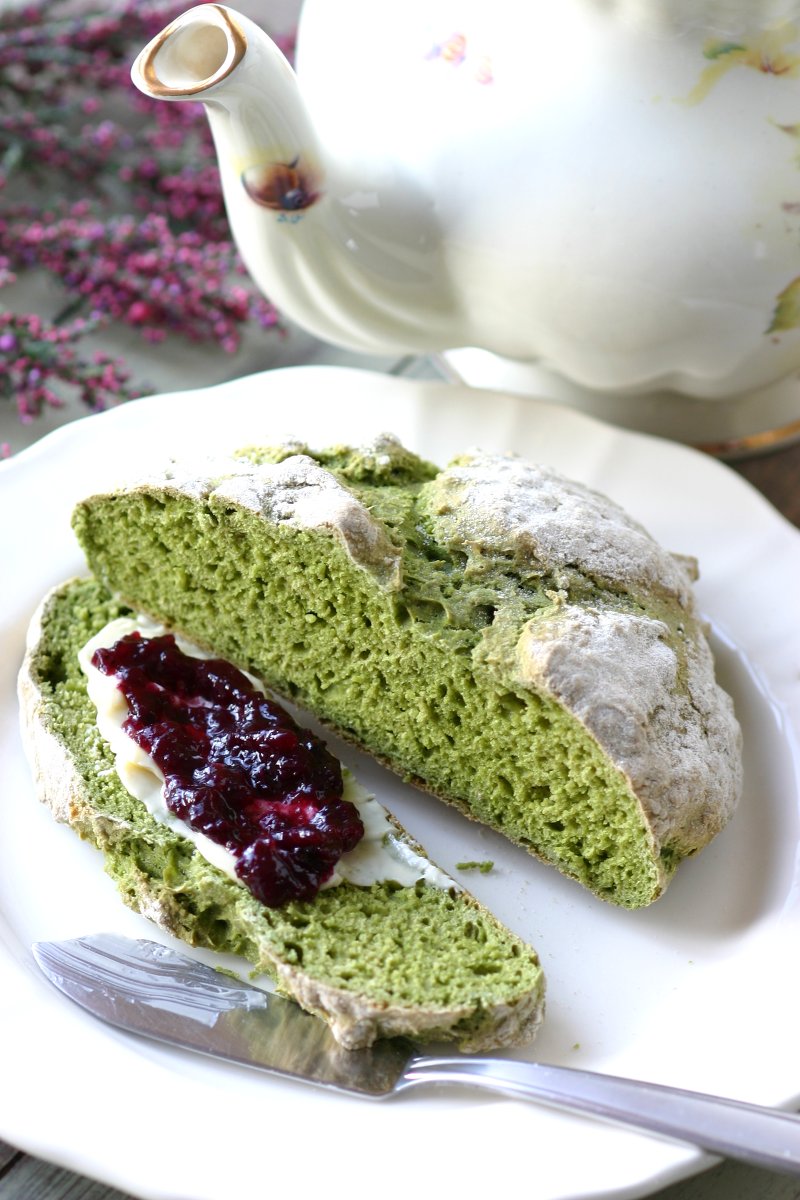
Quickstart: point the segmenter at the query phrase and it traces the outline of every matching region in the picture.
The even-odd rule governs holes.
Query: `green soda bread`
[[[525,1043],[534,1035],[543,1014],[544,977],[534,950],[505,928],[470,895],[431,864],[419,846],[393,821],[395,840],[421,877],[403,885],[388,877],[364,886],[344,880],[306,901],[293,900],[278,907],[266,907],[243,884],[209,861],[185,835],[159,820],[122,785],[109,744],[98,729],[97,714],[79,658],[80,649],[108,623],[131,612],[93,578],[69,581],[47,597],[32,622],[19,687],[25,741],[40,797],[57,817],[103,851],[106,867],[128,905],[189,944],[237,954],[276,980],[279,990],[328,1022],[337,1038],[347,1049],[366,1046],[380,1036],[408,1035],[420,1041],[449,1040],[468,1052]]]
[[[727,823],[741,788],[740,732],[730,699],[715,682],[712,657],[692,596],[693,562],[668,553],[612,501],[548,469],[507,456],[471,451],[439,471],[386,434],[363,448],[336,447],[319,451],[294,443],[196,463],[174,463],[161,475],[78,505],[73,525],[94,574],[113,594],[255,674],[398,772],[553,865],[604,899],[631,909],[660,897],[680,861],[699,850]]]

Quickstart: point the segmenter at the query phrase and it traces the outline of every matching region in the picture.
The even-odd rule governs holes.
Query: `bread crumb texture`
[[[385,434],[366,447],[313,451],[298,442],[268,449],[248,448],[232,458],[180,465],[116,493],[91,498],[77,508],[73,523],[92,570],[111,592],[258,675],[397,770],[614,903],[635,909],[659,897],[681,859],[699,850],[724,826],[737,801],[741,784],[740,735],[730,699],[716,684],[711,653],[692,598],[693,564],[666,551],[612,501],[548,469],[506,456],[471,451],[440,471]],[[390,943],[377,959],[391,970]],[[414,912],[448,900],[428,898]]]

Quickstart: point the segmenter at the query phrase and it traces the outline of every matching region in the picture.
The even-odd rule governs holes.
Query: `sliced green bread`
[[[163,475],[79,504],[73,524],[92,571],[112,593],[257,675],[395,769],[614,903],[634,909],[658,898],[681,860],[699,850],[723,827],[736,805],[741,785],[740,734],[730,699],[715,683],[713,660],[692,596],[692,564],[667,552],[613,502],[555,472],[508,456],[470,452],[439,471],[386,435],[365,448],[315,451],[298,444],[244,451],[234,457],[170,466]]]
[[[26,741],[40,796],[56,815],[104,852],[106,867],[127,904],[188,943],[237,954],[274,978],[280,990],[329,1022],[336,1037],[348,1048],[364,1046],[381,1036],[408,1035],[422,1041],[449,1040],[470,1051],[521,1044],[533,1035],[543,1014],[543,973],[534,951],[492,917],[473,897],[436,871],[406,887],[389,880],[361,887],[346,881],[322,891],[311,901],[295,901],[267,909],[240,883],[206,860],[189,840],[155,818],[121,784],[110,747],[98,730],[95,711],[78,658],[79,650],[110,621],[131,612],[94,579],[70,581],[47,597],[33,623],[19,688]],[[398,836],[413,854],[425,854],[398,826]]]

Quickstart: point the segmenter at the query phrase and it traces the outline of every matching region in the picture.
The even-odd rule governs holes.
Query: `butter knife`
[[[34,943],[33,954],[44,974],[60,991],[95,1016],[123,1030],[206,1055],[365,1098],[382,1099],[423,1084],[473,1086],[615,1122],[699,1147],[710,1152],[800,1176],[800,1116],[743,1102],[646,1082],[529,1061],[468,1055],[438,1056],[422,1054],[406,1039],[380,1040],[367,1050],[343,1050],[323,1022],[289,1001],[235,979],[161,944],[112,934],[100,934],[64,941]]]

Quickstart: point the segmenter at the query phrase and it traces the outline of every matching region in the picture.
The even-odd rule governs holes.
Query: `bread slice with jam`
[[[185,942],[243,956],[254,969],[270,974],[282,992],[325,1020],[345,1048],[364,1047],[380,1036],[406,1035],[421,1041],[448,1040],[469,1051],[522,1044],[532,1037],[542,1017],[544,984],[537,954],[427,859],[421,847],[346,778],[343,799],[364,817],[365,840],[343,854],[322,890],[306,887],[299,898],[248,887],[204,834],[196,838],[186,823],[167,814],[155,815],[129,777],[145,770],[140,746],[121,779],[119,739],[100,721],[97,694],[87,673],[87,648],[97,647],[100,631],[129,626],[143,631],[144,639],[160,636],[129,607],[92,578],[73,580],[51,592],[32,621],[19,690],[25,738],[40,797],[61,820],[102,850],[106,867],[128,905]],[[293,726],[287,740],[311,742]],[[206,704],[188,687],[189,704]],[[376,852],[381,859],[376,870],[368,864]],[[304,797],[303,780],[290,785]],[[181,690],[180,682],[153,686]],[[139,712],[141,695],[129,702]],[[216,687],[222,669],[213,668]],[[314,743],[313,754],[328,755]]]

